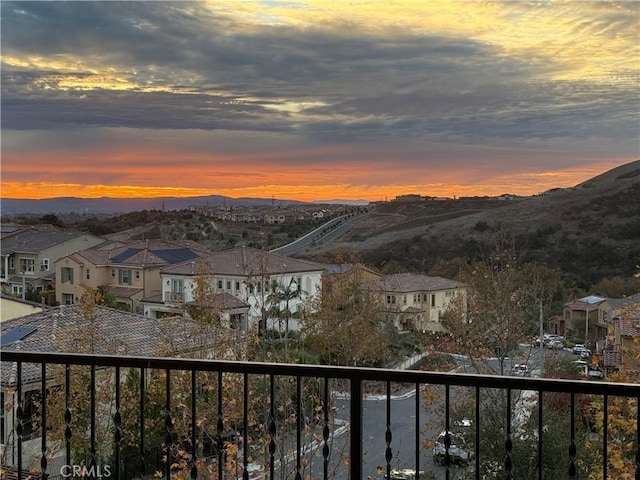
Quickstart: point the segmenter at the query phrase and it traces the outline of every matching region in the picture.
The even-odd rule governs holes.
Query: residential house
[[[193,261],[212,252],[194,241],[177,241],[146,240],[122,244],[118,242],[97,247],[68,255],[55,263],[56,274],[56,299],[59,304],[77,304],[85,288],[106,288],[114,296],[119,307],[138,313],[143,313],[142,299],[160,294],[163,290],[160,270],[165,267],[187,261]]]
[[[30,301],[3,294],[0,299],[0,322],[34,313],[40,312],[49,307],[43,303]]]
[[[182,318],[153,319],[97,305],[90,315],[79,305],[62,305],[44,311],[2,322],[0,338],[3,351],[58,352],[88,353],[118,355],[211,358],[237,361],[245,358],[241,334],[237,331],[204,325]],[[39,365],[24,363],[21,370],[21,402],[23,409],[23,469],[40,468],[40,430],[32,425],[31,418],[38,408],[37,400],[42,378],[42,371]],[[3,465],[16,465],[15,410],[3,408],[2,413],[0,438],[4,452]],[[2,389],[2,405],[18,405],[17,388],[17,365],[3,361],[0,377]],[[50,442],[48,446],[54,448],[50,453],[53,457],[49,462],[49,471],[58,473],[65,460],[64,446],[56,453],[55,446]],[[48,364],[47,375],[50,384],[55,384],[55,365]]]
[[[613,298],[591,295],[564,303],[561,328],[558,333],[563,335],[568,334],[593,345],[602,343],[606,340],[611,320],[618,316],[623,306],[640,303],[640,293],[624,298]]]
[[[441,318],[452,300],[458,295],[466,295],[466,288],[462,283],[441,277],[434,277],[410,273],[399,273],[385,276],[368,283],[365,288],[379,292],[382,298],[385,309],[384,313],[387,319],[393,323],[399,331],[415,330],[421,331],[432,330],[442,330]]]
[[[77,231],[60,229],[51,225],[37,225],[35,226],[9,226],[3,227],[1,250],[1,267],[0,280],[2,284],[2,292],[24,298],[27,291],[39,292],[45,290],[53,290],[55,283],[55,276],[54,263],[64,256],[105,243],[104,239],[94,235]]]
[[[609,322],[609,326],[606,344],[602,350],[602,360],[607,373],[618,369],[625,359],[625,352],[632,350],[638,351],[638,341],[640,338],[640,308],[636,307],[622,310]],[[637,354],[632,356],[637,358]]]
[[[245,246],[237,247],[208,255],[201,264],[191,261],[162,268],[162,304],[155,299],[146,299],[144,303],[144,314],[155,318],[166,312],[184,311],[189,304],[197,300],[195,296],[197,278],[206,277],[213,292],[229,294],[249,306],[246,322],[242,327],[251,328],[256,325],[260,328],[280,328],[283,319],[263,313],[268,310],[288,311],[292,318],[285,318],[292,330],[298,329],[299,325],[294,315],[303,308],[305,300],[316,295],[319,290],[324,269],[322,265],[312,262],[288,257]]]

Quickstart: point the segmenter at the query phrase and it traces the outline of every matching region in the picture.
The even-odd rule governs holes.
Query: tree
[[[384,323],[378,320],[383,309],[380,293],[366,288],[360,268],[353,268],[345,273],[325,275],[319,294],[310,300],[310,308],[306,309],[302,320],[305,345],[310,349],[318,353],[322,362],[335,365],[380,365],[387,356],[389,346],[384,334]]]
[[[292,313],[290,309],[290,303],[295,300],[301,298],[304,293],[301,288],[297,283],[294,278],[291,278],[288,283],[282,281],[272,280],[270,292],[267,297],[268,310],[268,315],[273,318],[278,318],[280,329],[282,332],[282,322],[284,319],[285,325],[284,333],[285,347],[285,359],[288,359],[289,327],[290,318],[299,312]]]

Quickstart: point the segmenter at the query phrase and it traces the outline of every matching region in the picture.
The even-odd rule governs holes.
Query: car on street
[[[454,429],[448,433],[450,445],[447,451],[446,442],[447,431],[442,431],[436,439],[433,450],[433,462],[441,465],[445,465],[447,461],[447,454],[448,452],[450,464],[458,466],[468,466],[474,456],[468,447],[465,438],[471,425],[471,421],[467,419],[462,420],[454,423]]]
[[[583,344],[576,344],[572,349],[573,354],[580,355],[585,349],[586,351],[586,346]]]
[[[391,470],[390,475],[390,480],[414,480],[416,477],[416,470],[409,468],[399,468]],[[419,475],[422,478],[424,478],[425,472],[420,470]]]
[[[512,370],[512,374],[516,376],[525,377],[530,376],[531,372],[526,364],[517,364],[513,366]]]

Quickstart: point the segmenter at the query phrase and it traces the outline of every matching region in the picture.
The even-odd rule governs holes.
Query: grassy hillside
[[[390,266],[428,273],[438,263],[459,257],[468,258],[480,257],[491,250],[493,234],[498,230],[509,230],[515,240],[516,247],[523,261],[533,261],[562,270],[568,280],[585,289],[604,278],[632,275],[640,264],[640,160],[621,166],[570,189],[554,189],[540,196],[504,201],[477,198],[446,201],[426,201],[411,203],[388,202],[378,206],[367,221],[335,243],[306,252],[305,256],[318,259],[328,258],[336,251],[356,251],[365,262],[383,270]]]

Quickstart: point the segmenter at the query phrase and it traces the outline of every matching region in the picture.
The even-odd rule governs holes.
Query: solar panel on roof
[[[193,259],[198,258],[198,255],[189,248],[178,248],[174,249],[167,249],[151,250],[153,254],[170,264],[174,264]]]
[[[128,249],[113,257],[112,256],[112,261],[117,262],[123,262],[140,252],[143,250],[141,249],[128,248]]]
[[[38,329],[34,327],[17,327],[13,329],[1,334],[0,337],[0,346],[6,346],[15,342],[23,339]]]

